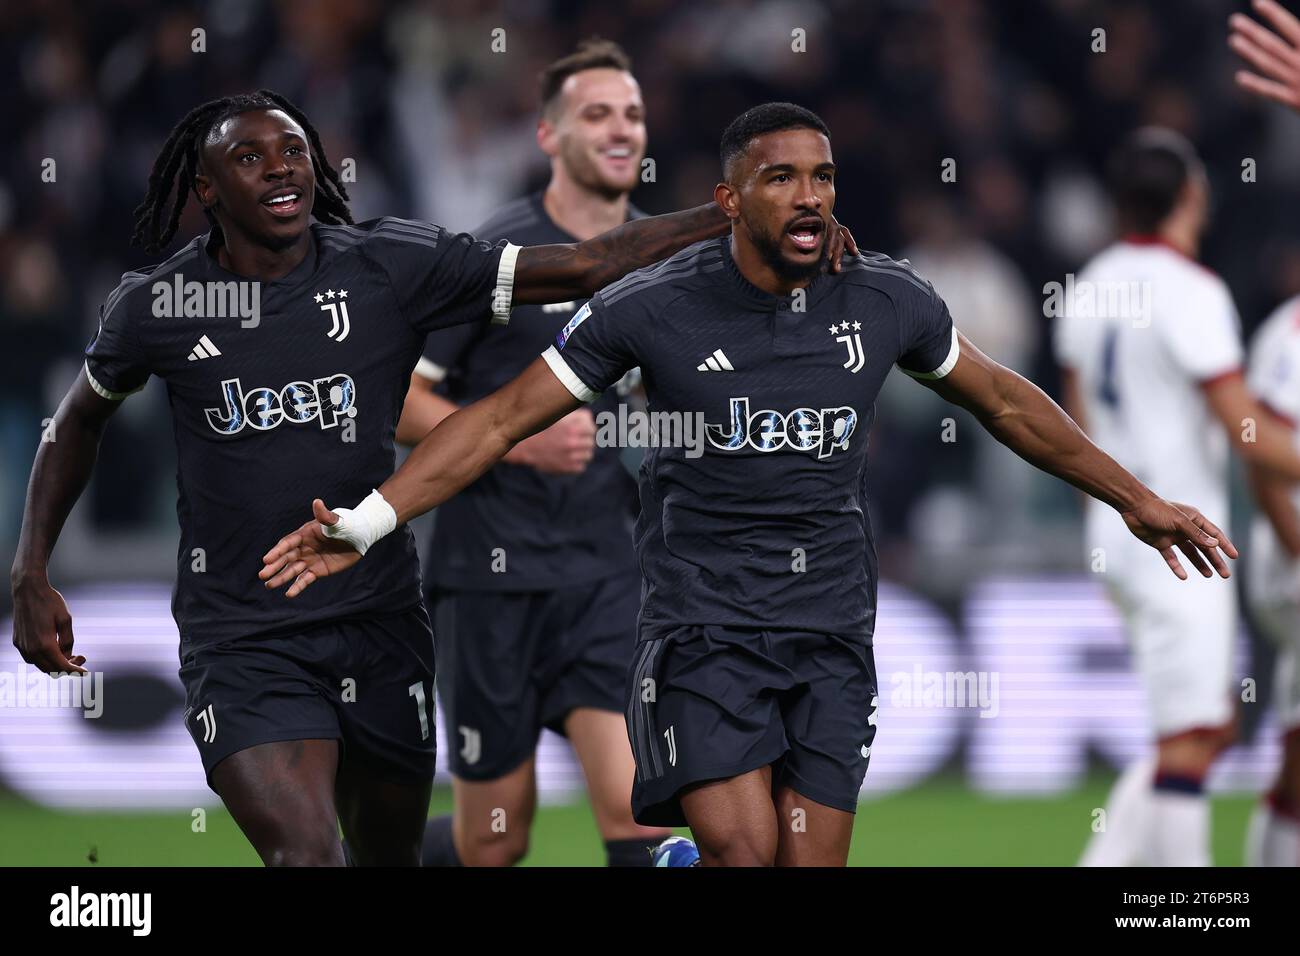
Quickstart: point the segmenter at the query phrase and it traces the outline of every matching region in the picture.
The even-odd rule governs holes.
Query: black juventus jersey
[[[636,569],[631,530],[636,510],[636,487],[615,446],[598,444],[586,469],[578,475],[548,475],[527,466],[501,462],[438,508],[431,552],[425,569],[427,582],[438,588],[503,591],[539,591],[587,583]],[[529,365],[584,302],[516,306],[510,325],[463,325],[429,335],[418,371],[440,383],[439,390],[457,404],[469,404],[508,383]],[[504,240],[522,246],[577,242],[549,217],[540,192],[507,204],[473,233],[487,240]],[[590,404],[593,415],[615,411],[620,398],[612,388]],[[631,219],[644,215],[629,208]]]
[[[877,567],[864,490],[868,439],[877,395],[892,365],[922,379],[946,376],[958,359],[957,335],[944,301],[906,264],[877,253],[845,258],[842,273],[821,275],[789,297],[772,296],[745,280],[731,257],[729,236],[696,245],[606,287],[573,316],[543,357],[576,398],[589,401],[631,367],[640,365],[658,441],[677,439],[676,447],[650,447],[640,473],[641,510],[635,533],[644,582],[639,638],[650,640],[681,626],[709,625],[818,631],[870,642],[874,625]],[[699,442],[688,440],[699,425]]]
[[[208,236],[197,239],[152,271],[128,273],[101,309],[99,331],[86,350],[86,373],[93,388],[107,399],[122,399],[155,374],[166,382],[178,455],[178,515],[181,531],[173,610],[184,647],[296,627],[319,621],[397,612],[421,601],[419,568],[411,533],[406,527],[383,539],[354,572],[322,580],[292,602],[257,579],[262,556],[282,536],[310,519],[313,496],[341,506],[358,502],[393,473],[395,425],[427,332],[460,323],[508,320],[517,246],[488,244],[423,222],[384,218],[352,226],[312,224],[313,248],[293,272],[276,281],[254,282],[225,271],[208,251]]]

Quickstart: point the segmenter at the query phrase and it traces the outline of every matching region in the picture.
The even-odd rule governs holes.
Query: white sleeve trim
[[[957,330],[954,325],[952,330],[951,345],[946,358],[937,368],[929,372],[915,372],[899,366],[901,370],[911,377],[923,380],[933,380],[943,378],[952,371],[958,360],[960,352]]]
[[[500,256],[496,286],[493,293],[492,313],[493,311],[492,324],[509,324],[513,300],[513,291],[516,262],[521,246],[507,243]]]
[[[552,345],[542,354],[542,358],[565,387],[581,402],[588,403],[599,397],[599,393],[587,387],[568,365],[563,358],[556,347]]]
[[[446,378],[447,370],[443,367],[425,357],[420,357],[417,362],[413,372],[436,384],[441,382]]]
[[[95,378],[91,372],[87,362],[84,366],[87,379],[93,390],[102,397],[111,401],[121,401],[143,388],[143,385],[135,389],[125,392],[115,392],[108,389],[101,385]]]

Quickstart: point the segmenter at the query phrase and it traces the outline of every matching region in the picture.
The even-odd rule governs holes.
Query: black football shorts
[[[763,631],[712,626],[681,627],[664,637],[640,642],[626,684],[626,719],[637,768],[632,801],[636,822],[650,826],[687,825],[679,800],[682,791],[693,784],[737,776],[770,765],[774,768],[773,787],[786,786],[820,804],[855,812],[875,733],[877,683],[871,646],[831,634],[784,630]]]
[[[423,604],[402,613],[312,625],[298,632],[273,636],[257,636],[190,648],[182,654],[180,676],[186,692],[185,722],[199,750],[209,784],[215,766],[233,753],[264,743],[304,739],[339,739],[342,760],[364,765],[372,773],[392,780],[433,780],[435,761],[434,689],[435,663],[432,630]]]

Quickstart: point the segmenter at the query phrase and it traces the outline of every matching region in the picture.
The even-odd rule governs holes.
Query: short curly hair
[[[720,158],[724,177],[730,180],[735,163],[743,154],[754,138],[772,132],[804,128],[816,130],[830,139],[829,129],[818,115],[791,102],[769,102],[752,108],[735,118],[724,131],[720,145]]]

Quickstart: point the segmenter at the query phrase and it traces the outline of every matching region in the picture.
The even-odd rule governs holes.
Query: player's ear
[[[209,209],[216,204],[215,189],[210,177],[200,172],[194,175],[193,190],[200,203],[205,209]]]
[[[216,206],[218,202],[214,180],[212,176],[207,173],[208,157],[206,153],[207,149],[205,145],[200,147],[195,166],[195,172],[192,187],[193,191],[203,208],[210,209]]]
[[[547,157],[554,157],[558,152],[558,136],[555,126],[544,117],[538,119],[536,137],[539,148]]]
[[[714,197],[715,201],[723,210],[730,220],[735,220],[739,218],[739,194],[731,185],[725,182],[720,182],[715,187]]]

